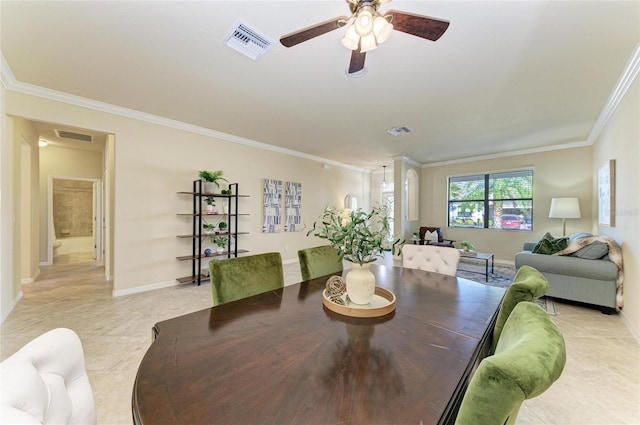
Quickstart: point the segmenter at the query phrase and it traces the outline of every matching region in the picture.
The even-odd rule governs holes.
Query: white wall
[[[635,334],[636,338],[640,341],[640,174],[640,83],[637,77],[626,93],[595,144],[592,166],[593,180],[593,232],[609,236],[621,244],[623,252],[624,270],[624,303],[623,316]],[[598,226],[597,177],[599,168],[610,159],[616,159],[615,227]]]
[[[173,284],[176,278],[190,274],[190,264],[176,260],[176,256],[190,254],[190,245],[175,235],[190,233],[190,224],[176,213],[191,211],[191,200],[176,193],[190,190],[199,169],[222,169],[229,181],[239,183],[241,193],[250,197],[241,201],[240,208],[251,215],[241,220],[241,229],[252,234],[240,237],[240,246],[254,253],[280,251],[285,261],[296,261],[298,249],[321,244],[319,239],[305,237],[306,232],[269,234],[262,234],[262,178],[271,178],[302,183],[303,197],[303,221],[309,225],[320,215],[326,202],[341,205],[346,194],[352,193],[362,200],[369,197],[368,174],[351,168],[332,165],[326,169],[321,162],[255,147],[249,144],[235,143],[221,139],[212,132],[191,132],[42,98],[9,91],[6,98],[7,113],[27,119],[57,123],[114,134],[115,141],[113,151],[115,159],[113,202],[113,272],[114,292],[120,294],[133,292],[150,287]]]

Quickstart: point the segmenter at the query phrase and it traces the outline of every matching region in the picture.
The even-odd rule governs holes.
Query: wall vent
[[[91,135],[79,133],[63,130],[55,129],[55,134],[60,138],[79,141],[91,143],[93,142],[93,136]]]
[[[255,60],[262,56],[269,48],[273,42],[270,39],[241,21],[237,21],[227,35],[225,36],[224,43],[235,50]]]
[[[402,127],[397,127],[388,129],[387,132],[390,134],[394,136],[397,136],[403,133],[410,133],[411,131],[411,129],[405,126],[400,126]]]

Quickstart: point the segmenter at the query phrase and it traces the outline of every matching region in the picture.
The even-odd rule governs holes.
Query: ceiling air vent
[[[387,132],[390,134],[394,136],[397,136],[403,133],[410,133],[411,131],[411,129],[405,126],[400,126],[402,127],[397,127],[388,129]]]
[[[251,28],[246,24],[241,21],[237,21],[236,23],[225,37],[224,42],[226,45],[255,60],[264,54],[272,44],[271,40],[257,31]]]
[[[92,143],[93,139],[92,135],[83,134],[64,130],[55,129],[54,131],[59,138],[67,139],[85,142]]]

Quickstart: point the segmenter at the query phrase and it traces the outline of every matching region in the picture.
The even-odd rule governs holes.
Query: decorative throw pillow
[[[431,231],[433,232],[427,231],[425,233],[425,239],[426,241],[437,242],[438,240],[438,232],[436,231]]]
[[[561,238],[554,238],[551,234],[547,232],[540,240],[535,246],[532,252],[535,253],[542,254],[551,255],[562,250],[566,248],[568,244],[568,238],[565,237]]]
[[[577,257],[585,259],[599,259],[603,257],[608,254],[609,248],[607,244],[599,241],[594,241],[594,242],[580,249],[572,254],[570,255]]]

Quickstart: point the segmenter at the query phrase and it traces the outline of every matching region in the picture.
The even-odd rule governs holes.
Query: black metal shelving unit
[[[216,257],[224,257],[229,258],[236,257],[241,253],[249,252],[248,250],[238,249],[238,236],[249,232],[238,232],[238,217],[249,215],[238,213],[238,200],[249,195],[238,195],[238,183],[228,184],[232,194],[212,193],[203,192],[203,181],[199,179],[193,182],[193,190],[189,192],[178,192],[179,195],[188,195],[193,197],[192,213],[178,213],[177,216],[192,216],[192,234],[177,235],[178,239],[192,239],[192,250],[191,255],[175,257],[181,261],[192,261],[191,276],[182,277],[175,279],[180,283],[196,283],[200,285],[202,281],[207,281],[210,277],[202,275],[202,259],[210,260]],[[203,254],[203,247],[202,238],[211,236],[203,232],[203,217],[214,217],[222,219],[227,218],[228,226],[228,231],[216,234],[227,237],[227,250],[221,253],[214,253],[208,257]],[[216,198],[226,199],[228,203],[228,211],[220,213],[210,213],[203,210],[203,199],[209,196]],[[231,250],[231,240],[236,240]]]

